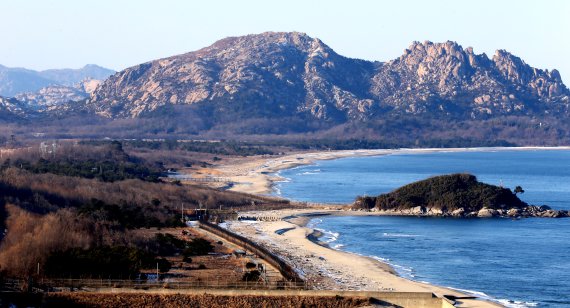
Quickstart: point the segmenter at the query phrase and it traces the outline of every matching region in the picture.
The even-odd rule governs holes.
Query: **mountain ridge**
[[[569,92],[556,69],[551,71],[532,68],[519,58],[503,50],[498,50],[492,58],[450,41],[443,43],[415,42],[398,58],[385,62],[377,62],[348,58],[340,55],[320,40],[298,32],[267,32],[260,34],[226,38],[199,50],[148,62],[123,70],[107,80],[92,94],[87,108],[100,115],[112,118],[135,118],[169,105],[192,105],[198,103],[221,103],[226,111],[239,100],[255,103],[257,109],[270,110],[268,116],[294,116],[302,114],[311,118],[341,123],[350,120],[364,120],[389,112],[416,114],[429,112],[466,118],[488,117],[497,114],[517,114],[540,113],[546,110],[568,114]]]
[[[143,63],[113,74],[98,86],[91,85],[89,99],[65,102],[57,99],[73,97],[75,90],[65,91],[53,88],[20,97],[27,103],[8,102],[4,120],[10,122],[9,110],[23,110],[12,117],[14,123],[43,123],[37,130],[49,130],[58,136],[63,131],[72,136],[79,132],[92,136],[180,138],[235,139],[281,139],[328,140],[368,140],[377,145],[390,146],[422,147],[525,145],[566,145],[570,143],[570,92],[561,79],[559,72],[533,68],[517,57],[501,49],[491,57],[475,53],[471,47],[464,48],[456,42],[414,42],[397,58],[384,62],[348,58],[339,54],[319,39],[297,32],[267,32],[260,34],[226,38],[199,50]],[[91,123],[89,130],[82,127],[83,123]]]

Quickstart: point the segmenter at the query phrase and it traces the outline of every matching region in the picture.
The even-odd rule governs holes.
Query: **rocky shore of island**
[[[555,210],[546,205],[538,206],[530,205],[522,208],[496,209],[484,207],[477,211],[470,211],[463,208],[459,208],[452,211],[446,211],[445,209],[420,206],[407,209],[384,209],[372,208],[367,210],[363,209],[354,209],[354,211],[361,211],[373,213],[380,215],[407,216],[443,217],[466,218],[488,218],[493,217],[516,218],[541,217],[548,218],[559,218],[570,217],[570,211],[562,210]]]
[[[403,186],[391,192],[377,196],[359,196],[351,207],[352,210],[370,212],[374,212],[381,215],[421,216],[469,218],[504,217],[513,218],[536,217],[561,218],[570,216],[570,212],[566,210],[555,210],[546,205],[537,206],[528,204],[519,199],[517,194],[525,192],[519,185],[513,192],[508,188],[479,182],[475,176],[470,174],[451,174],[432,177]]]

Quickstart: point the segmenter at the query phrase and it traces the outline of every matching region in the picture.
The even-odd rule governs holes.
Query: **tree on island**
[[[525,192],[523,188],[520,186],[516,186],[514,190],[515,195],[519,193],[521,193],[521,194]]]

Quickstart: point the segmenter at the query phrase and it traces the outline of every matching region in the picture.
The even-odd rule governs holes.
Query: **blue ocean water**
[[[316,218],[310,223],[329,235],[330,245],[335,248],[374,257],[392,264],[401,275],[415,280],[482,293],[511,307],[537,306],[542,307],[570,307],[570,219],[531,218],[516,220],[499,218],[489,219],[470,219],[358,216]],[[280,175],[290,180],[277,185],[282,196],[301,201],[343,203],[352,202],[355,196],[363,194],[374,195],[392,190],[402,185],[434,175],[456,172],[470,172],[484,182],[512,187],[520,184],[525,190],[520,199],[532,204],[546,204],[557,209],[570,209],[570,151],[535,151],[459,152],[395,155],[339,159],[282,171]]]

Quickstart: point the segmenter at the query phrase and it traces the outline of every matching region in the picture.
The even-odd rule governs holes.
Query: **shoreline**
[[[286,210],[277,211],[282,220],[275,222],[228,222],[230,230],[248,237],[279,255],[309,278],[310,282],[316,282],[317,289],[333,289],[364,290],[369,289],[385,291],[418,292],[430,292],[439,296],[448,295],[459,297],[460,307],[504,307],[497,299],[479,295],[474,291],[454,289],[411,280],[400,276],[390,264],[378,259],[335,249],[319,240],[318,230],[307,227],[308,222],[319,215],[366,216],[389,215],[387,213],[341,210],[342,205],[334,204],[323,204],[323,209],[313,208]],[[232,186],[229,190],[254,194],[270,194],[275,182],[283,179],[276,175],[278,171],[299,166],[312,164],[318,161],[352,157],[378,156],[396,154],[416,154],[446,152],[476,152],[552,150],[570,150],[569,146],[561,147],[512,147],[464,148],[355,150],[320,152],[305,152],[286,155],[275,158],[259,157],[250,157],[219,166],[213,166],[214,174],[230,175]],[[265,215],[268,211],[257,211]],[[475,296],[479,299],[467,299]]]
[[[279,157],[249,157],[232,160],[228,163],[201,169],[196,172],[197,177],[215,177],[224,178],[228,180],[225,186],[229,187],[228,190],[239,192],[262,195],[270,195],[274,197],[280,197],[273,195],[275,182],[286,180],[277,174],[279,171],[283,170],[316,163],[317,161],[356,157],[378,156],[400,154],[417,154],[432,153],[455,152],[480,152],[513,151],[544,150],[552,151],[559,150],[570,150],[570,146],[548,147],[525,146],[523,147],[484,147],[462,148],[425,148],[377,149],[355,150],[346,150],[311,152],[302,152],[284,155]]]
[[[272,216],[279,216],[283,220],[270,222],[260,221],[251,222],[233,221],[226,222],[226,226],[229,230],[250,238],[283,258],[295,268],[318,290],[345,290],[411,292],[429,292],[441,297],[448,295],[458,298],[458,307],[504,307],[485,298],[473,299],[474,295],[454,289],[411,280],[400,276],[391,265],[375,258],[335,249],[318,240],[318,230],[306,226],[311,219],[324,215],[348,216],[352,214],[339,210],[294,209],[270,211]],[[260,215],[266,215],[268,211],[254,211],[247,214],[251,216]]]

